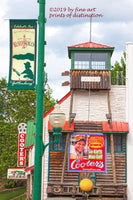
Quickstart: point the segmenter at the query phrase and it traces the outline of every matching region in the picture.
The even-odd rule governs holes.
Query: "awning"
[[[103,129],[103,133],[129,133],[129,126],[127,122],[112,122],[112,129],[111,129],[109,124],[107,123],[109,122],[103,121],[102,124]]]
[[[73,132],[74,130],[74,122],[71,123],[71,127],[69,129],[69,121],[66,121],[64,127],[62,128],[62,132]],[[48,120],[48,131],[51,132],[52,132],[52,126],[51,128],[50,124]]]
[[[27,168],[26,167],[25,172],[28,172],[34,169],[34,166],[32,166]]]

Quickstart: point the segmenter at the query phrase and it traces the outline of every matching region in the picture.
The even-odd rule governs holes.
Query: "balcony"
[[[56,182],[58,183],[53,182],[55,183],[50,182],[52,183],[48,183],[48,186],[47,191],[48,197],[71,197],[76,199],[76,200],[80,199],[78,200],[83,199],[81,200],[87,199],[87,196],[89,196],[89,199],[98,200],[105,199],[105,198],[109,200],[115,199],[120,200],[127,200],[127,184],[112,184],[98,185],[94,186],[91,192],[86,193],[82,191],[81,191],[79,186],[75,184],[63,183],[63,184]]]

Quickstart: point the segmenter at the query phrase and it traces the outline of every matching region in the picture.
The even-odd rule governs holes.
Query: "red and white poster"
[[[20,167],[25,167],[26,155],[26,151],[24,147],[25,144],[26,132],[27,125],[25,123],[21,123],[18,127],[19,132],[18,145],[18,161],[17,166]]]
[[[101,134],[95,134],[81,133],[75,134],[75,133],[70,136],[69,142],[68,161],[68,171],[79,172],[106,172],[106,139],[105,135]]]

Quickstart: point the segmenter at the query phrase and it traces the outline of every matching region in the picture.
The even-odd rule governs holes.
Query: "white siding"
[[[129,123],[129,127],[130,133],[128,134],[127,143],[127,175],[128,193],[128,200],[132,200],[133,198],[133,160],[133,154],[132,156],[133,148],[133,43],[127,43],[126,46],[126,82],[127,90],[126,95],[126,106],[127,110],[126,114],[127,120]]]
[[[89,91],[85,91],[81,90],[83,91],[77,91],[74,93],[74,97],[73,104],[74,102],[73,108],[73,112],[76,113],[76,116],[75,120],[94,121],[106,121],[106,115],[108,112],[107,92],[106,90],[96,91],[91,91],[89,94]],[[125,96],[126,90],[125,86],[112,86],[110,92],[110,99],[111,109],[113,121],[125,121],[125,115],[126,111],[125,110]]]
[[[77,114],[76,115],[75,122],[76,120],[93,121],[107,121],[106,116],[108,112],[107,93],[107,91],[105,90],[91,92],[84,90],[85,91],[81,91],[77,90],[79,91],[74,91],[73,102],[73,108],[72,112]],[[125,121],[125,115],[126,113],[125,108],[126,102],[125,104],[126,87],[124,86],[112,86],[110,92],[110,98],[113,121]],[[43,156],[43,160],[42,161],[43,165],[42,170],[42,200],[46,199],[47,197],[46,190],[47,186],[48,174],[48,148],[50,147],[47,147]],[[67,121],[69,117],[70,99],[70,95],[66,100],[61,103],[60,107],[62,111],[66,114],[66,119]],[[49,114],[44,120],[44,127],[43,140],[46,145],[49,141],[48,127],[48,122]]]
[[[49,156],[48,154],[49,150],[49,146],[48,146],[45,151],[42,159],[42,195],[41,199],[43,200],[47,198],[47,194],[46,192],[48,180],[48,162]],[[44,126],[43,129],[43,139],[44,145],[48,143],[49,143],[49,139],[48,126],[49,114],[48,117],[47,115],[43,121]],[[66,120],[68,120],[69,116],[69,109],[70,99],[70,95],[66,100],[61,103],[60,108],[66,115]]]

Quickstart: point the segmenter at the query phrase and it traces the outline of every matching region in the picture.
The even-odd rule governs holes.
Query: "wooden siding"
[[[98,122],[100,123],[96,122],[98,123],[90,122],[75,122],[74,125],[74,132],[77,133],[75,132],[80,133],[102,133],[103,132],[102,127],[102,123]]]
[[[122,153],[115,153],[116,176],[117,183],[116,186],[118,185],[118,186],[117,190],[113,182],[113,177],[112,164],[111,153],[107,153],[107,172],[105,173],[96,173],[96,187],[97,189],[102,188],[99,190],[102,190],[102,195],[108,197],[114,194],[117,194],[117,196],[125,195],[126,196],[126,159],[126,144],[125,146],[126,140],[126,135],[124,135],[124,152]],[[51,146],[50,149],[50,156],[49,177],[49,181],[48,185],[49,185],[48,189],[50,189],[52,183],[52,188],[57,187],[57,185],[59,185],[65,187],[62,185],[68,185],[68,189],[73,183],[77,188],[78,186],[78,179],[79,177],[77,172],[68,172],[67,169],[67,162],[66,164],[64,180],[63,184],[60,185],[61,181],[62,169],[63,164],[64,152],[52,152]],[[74,132],[77,133],[102,133],[102,124],[101,122],[97,123],[81,122],[75,122],[74,125]],[[80,173],[80,179],[87,177],[89,178],[93,177],[92,179],[93,183],[95,183],[95,180],[93,180],[94,176],[95,178],[95,173]],[[59,194],[51,193],[49,190],[47,191],[49,195],[57,195]],[[52,141],[52,136],[50,136],[50,137]],[[125,198],[127,197],[123,198],[121,199],[127,199]],[[121,185],[122,187],[119,186]]]
[[[79,70],[71,70],[70,75],[70,88],[73,89],[91,89],[95,90],[100,89],[110,89],[111,87],[111,72],[109,71],[95,71],[81,70],[83,71]],[[82,76],[87,77],[100,77],[100,82],[81,82],[81,78]]]
[[[50,150],[50,158],[49,175],[49,182],[56,182],[60,183],[61,182],[62,168],[63,166],[64,152],[52,152],[51,149],[52,151],[52,146],[51,144]],[[67,171],[67,162],[66,165],[64,178],[64,182],[67,183],[73,183],[78,184],[78,173],[72,173]],[[52,135],[50,138],[52,142]]]

